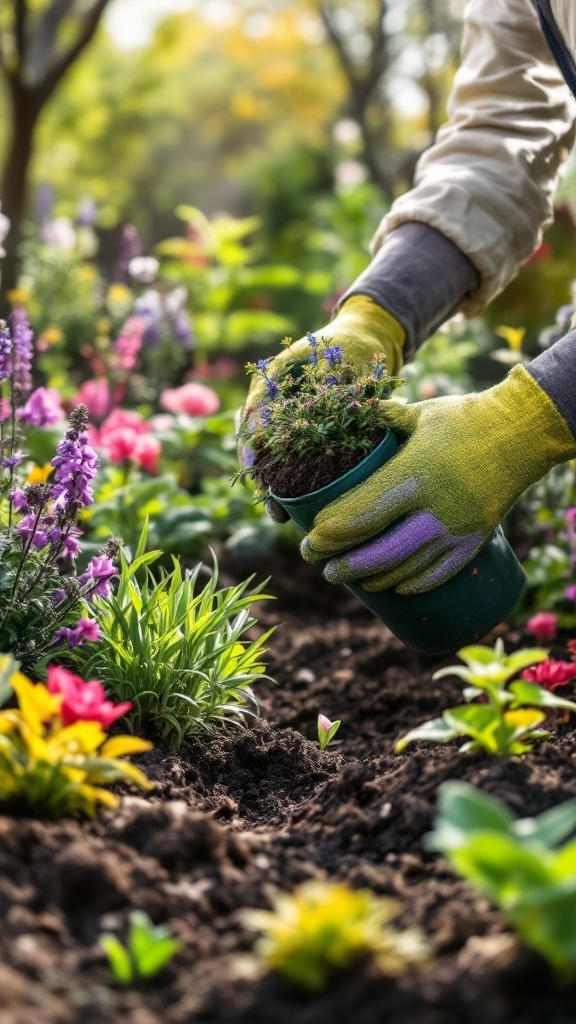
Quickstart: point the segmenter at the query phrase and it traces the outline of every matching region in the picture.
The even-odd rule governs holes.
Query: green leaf
[[[550,866],[542,856],[520,845],[514,836],[488,831],[475,833],[461,846],[448,851],[448,857],[459,872],[504,909],[518,901],[530,889],[548,886],[552,880]]]
[[[130,984],[134,978],[134,971],[129,953],[116,936],[110,933],[103,933],[99,939],[99,944],[107,956],[111,970],[116,980],[122,984]]]
[[[530,706],[546,708],[558,708],[576,711],[576,703],[559,697],[547,689],[527,680],[520,680],[511,684],[509,688],[510,692],[514,694],[515,702],[518,706]]]
[[[537,817],[520,819],[514,822],[513,831],[520,839],[537,842],[547,847],[551,848],[557,845],[576,829],[576,798],[565,802],[544,812]]]
[[[427,847],[445,852],[449,849],[454,849],[466,842],[470,835],[478,831],[486,832],[490,831],[509,834],[514,824],[514,817],[504,803],[463,782],[447,782],[440,786],[438,797],[438,809],[435,821],[435,831],[425,838]]]
[[[451,741],[461,735],[461,731],[456,727],[448,724],[444,716],[424,723],[414,729],[396,742],[395,749],[396,754],[402,752],[408,744],[420,740],[431,742],[443,743]]]

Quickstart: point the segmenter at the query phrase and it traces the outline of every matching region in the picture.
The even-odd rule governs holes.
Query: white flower
[[[76,233],[71,220],[67,217],[62,216],[46,223],[42,230],[42,240],[45,244],[62,251],[70,251],[74,249],[76,244]]]
[[[144,284],[148,284],[153,282],[157,274],[160,265],[158,260],[153,257],[135,257],[128,263],[128,270],[131,277],[137,281]]]
[[[8,234],[10,230],[11,223],[9,219],[4,215],[0,213],[0,258],[6,255],[3,245],[3,243]]]

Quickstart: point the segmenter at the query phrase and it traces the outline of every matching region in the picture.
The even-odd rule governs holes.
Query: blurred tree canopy
[[[408,183],[415,156],[430,140],[432,127],[439,118],[453,71],[454,40],[458,33],[458,16],[449,14],[448,0],[233,0],[219,19],[210,15],[210,6],[192,0],[190,13],[169,16],[159,24],[150,43],[139,49],[121,48],[103,28],[41,112],[31,172],[35,183],[50,182],[61,199],[61,212],[70,212],[83,195],[90,194],[98,203],[103,225],[133,219],[149,238],[157,238],[175,226],[171,214],[178,202],[192,202],[211,212],[222,207],[243,213],[278,186],[304,193],[331,186],[338,163],[353,161],[383,188],[389,199]],[[75,11],[74,0],[26,0],[32,9],[63,7]],[[4,11],[25,0],[0,0],[0,13]],[[10,139],[5,129],[0,139],[5,161]],[[4,89],[0,108],[5,115],[9,105],[9,89]],[[411,95],[413,113],[406,112],[406,91]]]

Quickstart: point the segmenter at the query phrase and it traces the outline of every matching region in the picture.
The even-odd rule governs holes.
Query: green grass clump
[[[215,557],[213,574],[202,589],[199,584],[200,564],[193,572],[184,571],[174,558],[172,571],[154,575],[149,567],[161,557],[162,551],[145,552],[145,534],[131,563],[122,552],[117,592],[110,598],[95,601],[102,639],[88,648],[78,647],[73,653],[74,661],[81,666],[85,678],[99,678],[114,701],[132,701],[133,707],[125,720],[130,730],[159,738],[177,750],[185,740],[203,734],[212,735],[219,726],[245,724],[246,716],[258,714],[258,703],[250,685],[267,678],[262,660],[264,645],[274,627],[254,641],[245,639],[247,633],[258,621],[249,613],[254,601],[270,598],[262,592],[266,582],[249,590],[253,576],[236,586],[218,589],[218,567]]]

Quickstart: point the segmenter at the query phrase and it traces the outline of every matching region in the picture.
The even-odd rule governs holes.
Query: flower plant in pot
[[[361,483],[394,456],[399,446],[396,438],[383,421],[382,409],[402,380],[388,375],[384,358],[378,355],[362,374],[345,360],[341,347],[308,334],[311,353],[306,363],[294,362],[280,379],[269,374],[269,359],[247,365],[248,372],[261,378],[263,398],[252,408],[247,410],[238,434],[240,444],[251,451],[248,467],[245,461],[242,475],[251,477],[264,500],[277,504],[307,533],[320,509]],[[446,653],[483,636],[506,616],[518,599],[525,583],[522,571],[500,528],[469,564],[454,577],[431,592],[404,596],[390,589],[369,593],[357,582],[348,588],[408,646],[425,654]]]

